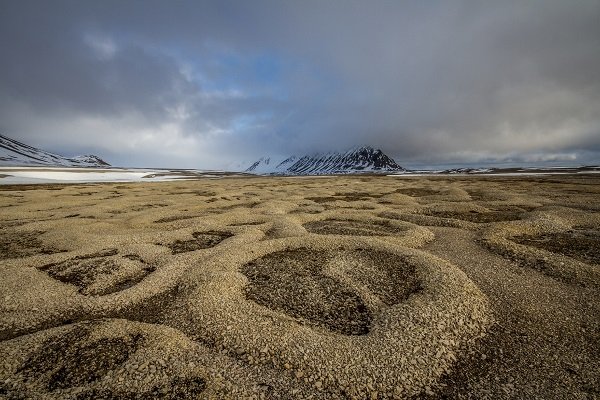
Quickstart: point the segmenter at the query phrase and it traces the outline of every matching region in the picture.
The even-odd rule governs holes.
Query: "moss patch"
[[[363,221],[353,220],[329,219],[327,220],[309,222],[303,225],[308,232],[319,234],[349,235],[354,236],[372,236],[393,235],[405,232],[407,228],[396,226],[386,221]]]
[[[426,215],[443,218],[457,219],[477,223],[488,223],[517,220],[520,219],[523,213],[518,211],[496,211],[484,212],[470,211],[466,212],[452,211],[431,211],[426,213]]]
[[[62,250],[49,248],[43,244],[39,237],[45,232],[41,231],[37,231],[25,232],[12,229],[2,229],[0,232],[0,259],[6,259],[19,258],[42,254],[51,254],[64,251]]]
[[[529,235],[524,235],[513,237],[512,240],[516,243],[533,247],[556,253],[570,257],[589,264],[600,264],[600,231],[588,229],[574,229],[566,232],[554,233],[548,233],[535,236]]]
[[[138,347],[142,338],[140,334],[114,338],[103,338],[94,341],[90,339],[89,329],[85,327],[76,327],[68,333],[59,337],[46,340],[42,345],[39,350],[32,354],[17,371],[27,378],[44,381],[47,390],[51,391],[76,387],[95,382],[104,376],[109,371],[115,369],[125,362]]]
[[[362,335],[368,333],[372,315],[363,301],[353,289],[333,278],[323,274],[322,269],[331,254],[327,252],[318,252],[307,249],[292,250],[276,252],[253,261],[243,266],[241,271],[251,282],[246,288],[246,297],[261,305],[277,311],[281,311],[308,324],[328,329],[335,332],[347,335]]]
[[[214,247],[226,239],[233,236],[230,232],[208,231],[206,232],[194,232],[192,235],[195,239],[187,240],[177,240],[167,246],[172,250],[172,254],[176,254]]]

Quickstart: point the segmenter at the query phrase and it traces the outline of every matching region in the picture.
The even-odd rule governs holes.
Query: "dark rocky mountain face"
[[[84,156],[79,156],[71,158],[71,160],[78,162],[85,163],[93,165],[102,166],[110,166],[110,164],[106,162],[99,157],[94,155],[82,155]]]
[[[299,157],[292,156],[288,158],[280,163],[273,163],[270,158],[262,158],[250,166],[246,171],[249,172],[269,174],[299,175],[339,174],[362,173],[370,172],[376,173],[404,171],[404,169],[391,158],[384,154],[381,150],[366,146],[352,149],[342,153],[335,152],[321,153]]]
[[[70,158],[65,157],[42,150],[25,144],[0,134],[0,166],[53,166],[76,167],[106,167],[111,165],[95,155],[87,155]]]

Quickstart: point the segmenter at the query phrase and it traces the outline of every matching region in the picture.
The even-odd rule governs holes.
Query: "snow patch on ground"
[[[219,178],[223,176],[214,173],[214,171],[207,172],[201,171],[170,171],[150,169],[101,169],[77,168],[22,167],[17,168],[9,167],[0,167],[0,185],[5,184],[66,183],[111,182],[150,182],[200,178]]]

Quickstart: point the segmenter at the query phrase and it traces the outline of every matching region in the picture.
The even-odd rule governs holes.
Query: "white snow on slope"
[[[267,174],[284,173],[292,165],[297,161],[297,156],[292,156],[290,157],[262,157],[251,165],[244,171],[259,174]]]
[[[88,155],[69,158],[48,152],[22,143],[2,135],[0,135],[0,166],[52,166],[75,167],[106,167],[110,165],[98,157],[93,155]]]
[[[263,157],[248,167],[245,171],[256,174],[306,175],[337,174],[344,174],[363,173],[370,172],[375,173],[401,171],[405,170],[391,158],[384,154],[381,150],[373,148],[369,146],[358,146],[343,152],[329,152],[315,153],[299,157],[293,156],[284,159],[280,159],[269,157]]]

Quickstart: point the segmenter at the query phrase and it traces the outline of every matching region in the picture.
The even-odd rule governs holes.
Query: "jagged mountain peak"
[[[99,157],[95,155],[83,155],[79,156],[73,157],[70,159],[73,160],[80,162],[91,164],[97,164],[103,166],[110,166],[110,165]]]
[[[336,152],[314,153],[309,155],[299,156],[292,156],[275,162],[269,157],[263,157],[251,165],[246,171],[261,174],[304,175],[337,174],[342,174],[372,172],[374,173],[381,172],[403,171],[404,169],[391,158],[384,154],[380,149],[376,149],[370,146],[356,146],[343,152]]]
[[[86,155],[69,158],[48,152],[28,145],[0,134],[0,166],[53,166],[76,167],[106,167],[110,165],[99,157],[94,155]]]

